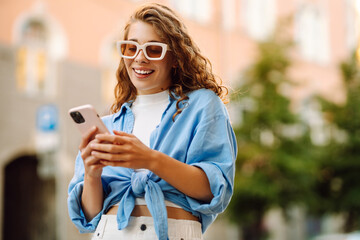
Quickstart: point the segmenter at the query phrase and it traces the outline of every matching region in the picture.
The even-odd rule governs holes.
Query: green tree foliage
[[[227,212],[231,218],[241,226],[243,234],[242,239],[256,240],[265,238],[266,232],[262,225],[262,221],[265,214],[271,207],[278,207],[285,210],[294,204],[299,203],[310,197],[316,171],[316,167],[311,156],[311,144],[307,132],[307,128],[301,121],[298,115],[291,111],[287,89],[291,88],[293,84],[287,77],[287,71],[290,65],[288,53],[292,44],[276,34],[272,39],[266,42],[260,43],[258,47],[258,57],[254,64],[249,68],[239,81],[241,85],[236,90],[232,97],[232,102],[237,110],[237,115],[240,120],[238,125],[234,127],[238,143],[238,156],[236,162],[236,171],[234,193],[230,206]]]
[[[314,205],[311,205],[311,211],[318,214],[333,213],[345,213],[346,218],[345,231],[360,230],[360,71],[359,66],[354,56],[348,61],[341,65],[344,86],[346,91],[346,102],[341,105],[337,105],[322,98],[317,98],[321,103],[324,118],[328,124],[329,139],[328,144],[323,147],[323,154],[319,161],[319,168],[318,181],[314,191],[317,195],[317,200]]]

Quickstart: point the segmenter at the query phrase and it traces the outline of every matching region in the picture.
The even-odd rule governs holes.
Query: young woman
[[[71,219],[81,232],[95,232],[92,239],[202,239],[202,234],[215,219],[218,214],[225,210],[233,193],[234,166],[237,150],[235,138],[226,109],[222,101],[227,93],[226,88],[218,84],[212,71],[210,62],[203,56],[188,34],[186,28],[175,13],[164,5],[150,4],[140,8],[131,17],[124,31],[124,40],[117,43],[121,58],[117,73],[118,82],[115,91],[115,102],[112,107],[113,114],[102,119],[112,134],[97,134],[95,127],[83,137],[80,146],[80,152],[76,160],[75,173],[69,187],[68,207]]]

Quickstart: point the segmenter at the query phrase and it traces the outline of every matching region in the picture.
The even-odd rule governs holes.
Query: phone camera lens
[[[80,112],[76,111],[72,112],[70,114],[74,121],[79,124],[85,122],[85,120],[81,114]]]

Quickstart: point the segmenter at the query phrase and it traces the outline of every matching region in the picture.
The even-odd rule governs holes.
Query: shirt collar
[[[133,100],[129,100],[131,101],[126,102],[123,104],[122,105],[119,111],[114,114],[113,117],[113,124],[117,119],[118,121],[118,119],[123,112],[125,113],[128,109],[130,109],[131,106],[133,102]]]

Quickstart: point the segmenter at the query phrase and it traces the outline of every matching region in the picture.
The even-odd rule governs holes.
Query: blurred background
[[[360,25],[358,0],[157,0],[177,11],[187,26],[190,33],[202,51],[212,62],[214,71],[229,89],[230,103],[228,107],[238,140],[239,152],[237,163],[234,196],[226,212],[221,214],[205,234],[205,240],[226,239],[260,240],[359,239],[356,231],[360,229],[360,76],[357,52]],[[116,79],[115,73],[119,60],[115,45],[130,14],[141,4],[149,1],[133,0],[0,0],[0,170],[0,239],[8,240],[13,239],[89,239],[90,235],[80,234],[70,221],[67,212],[67,187],[72,175],[80,137],[67,112],[72,107],[88,103],[94,105],[101,115],[109,114]]]

